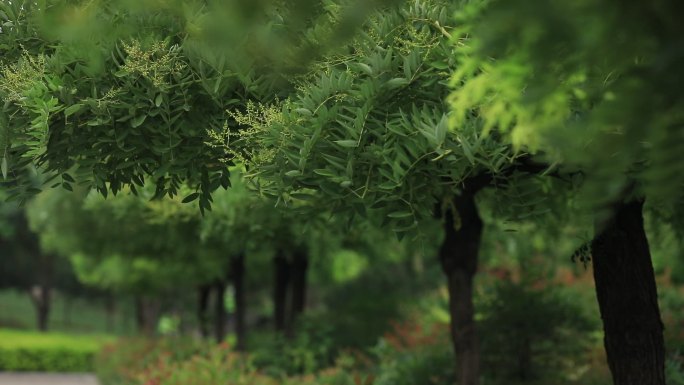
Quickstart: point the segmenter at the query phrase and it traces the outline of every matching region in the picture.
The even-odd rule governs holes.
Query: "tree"
[[[250,128],[236,137],[228,151],[236,151],[242,144],[258,155],[246,160],[261,190],[286,202],[321,199],[339,216],[379,214],[386,217],[386,225],[402,236],[413,231],[420,232],[421,222],[435,215],[443,220],[444,238],[439,256],[449,287],[453,343],[462,384],[476,384],[479,380],[479,352],[472,307],[472,281],[476,270],[483,223],[477,210],[476,194],[488,186],[505,185],[521,169],[543,171],[544,167],[528,163],[524,153],[517,153],[494,137],[481,135],[481,122],[475,117],[464,121],[455,130],[449,131],[448,81],[451,73],[457,70],[453,46],[450,42],[450,14],[456,9],[453,3],[439,1],[420,1],[374,14],[353,42],[317,63],[316,70],[301,82],[295,95],[279,105],[250,105],[244,114],[235,114],[236,121]],[[322,194],[305,194],[313,189]]]
[[[215,251],[204,247],[200,242],[200,217],[194,208],[170,199],[148,202],[129,194],[122,194],[105,200],[91,192],[83,201],[83,196],[58,190],[48,190],[38,195],[29,208],[32,226],[40,232],[40,239],[45,249],[71,260],[78,276],[84,283],[111,291],[136,296],[138,327],[147,334],[153,332],[156,325],[155,319],[159,309],[156,297],[165,292],[176,291],[206,282],[213,282],[229,273],[225,264]],[[149,198],[152,192],[148,189],[140,192]]]
[[[607,356],[615,384],[664,384],[664,347],[652,265],[642,214],[645,199],[656,209],[669,211],[678,217],[682,203],[682,163],[676,160],[684,145],[681,133],[681,78],[677,69],[682,65],[681,26],[672,17],[682,7],[675,2],[617,4],[593,1],[567,3],[551,2],[538,6],[520,2],[498,2],[477,3],[464,14],[459,43],[463,45],[460,71],[455,74],[452,101],[457,121],[475,112],[484,119],[486,129],[502,132],[516,148],[538,154],[542,160],[578,170],[583,176],[582,188],[585,207],[598,211],[595,236],[591,246],[597,293],[604,325]]]
[[[13,288],[27,293],[36,311],[36,327],[41,331],[48,331],[52,299],[55,290],[66,289],[75,286],[75,279],[68,261],[62,260],[56,253],[42,247],[38,234],[29,225],[29,219],[25,210],[11,203],[4,203],[0,206],[1,218],[0,248],[3,256],[0,260],[0,286],[7,288]]]
[[[273,259],[273,280],[274,326],[276,331],[290,336],[294,334],[298,318],[303,314],[306,304],[309,264],[311,260],[323,260],[333,252],[339,249],[339,236],[333,235],[340,226],[335,221],[319,211],[320,207],[315,209],[305,206],[285,209],[276,207],[272,201],[256,194],[249,186],[250,182],[243,179],[244,171],[232,170],[231,191],[217,191],[214,196],[215,203],[211,213],[206,215],[202,223],[202,236],[204,242],[222,253],[233,261],[238,267],[245,264],[245,257],[249,260],[260,255],[271,255]],[[243,277],[235,275],[236,304],[245,299],[237,293],[242,292],[237,284]],[[237,305],[237,326],[245,321],[240,321],[244,311]],[[245,343],[238,329],[238,345],[243,349]],[[259,281],[265,278],[259,274]]]
[[[291,93],[292,87],[286,79],[304,72],[312,52],[322,51],[355,30],[361,16],[377,2],[351,2],[344,5],[331,2],[311,6],[312,0],[300,0],[295,2],[263,1],[256,7],[239,2],[204,2],[182,1],[165,4],[152,1],[132,2],[125,0],[96,4],[74,4],[61,0],[38,2],[26,0],[1,4],[3,28],[0,38],[0,97],[5,102],[0,113],[0,143],[3,147],[3,177],[16,179],[11,196],[22,199],[35,192],[17,170],[32,162],[50,176],[47,181],[71,190],[74,183],[84,183],[106,195],[109,191],[116,193],[127,185],[134,193],[149,177],[157,186],[156,196],[176,195],[182,182],[190,183],[202,212],[210,206],[212,190],[229,185],[228,166],[232,161],[221,147],[204,146],[223,127],[238,129],[226,111],[246,105],[249,100],[267,103]]]

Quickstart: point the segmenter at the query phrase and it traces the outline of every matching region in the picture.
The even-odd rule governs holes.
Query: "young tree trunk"
[[[72,325],[72,316],[71,318],[73,300],[70,296],[66,296],[65,295],[62,309],[63,311],[63,322],[65,326],[65,327],[70,328]]]
[[[294,329],[298,319],[303,313],[306,306],[307,284],[308,258],[306,252],[301,251],[294,255],[291,265],[291,274],[292,284],[290,320],[288,324],[288,334],[291,338],[294,334]]]
[[[475,385],[479,384],[480,368],[480,357],[479,342],[475,328],[473,298],[473,279],[477,270],[479,250],[483,224],[478,212],[474,198],[474,193],[465,191],[461,196],[453,198],[454,210],[446,210],[444,221],[445,237],[440,249],[439,255],[442,268],[447,278],[449,297],[449,308],[451,319],[451,335],[458,371],[459,385]]]
[[[116,309],[115,301],[113,295],[109,294],[106,298],[105,306],[106,314],[106,328],[108,333],[113,333],[114,331],[115,319],[114,321]]]
[[[522,343],[522,344],[518,353],[517,368],[517,379],[522,382],[531,380],[532,364],[532,343],[529,338],[525,338]]]
[[[151,300],[142,296],[136,296],[135,301],[136,323],[138,332],[146,336],[150,336],[154,334],[157,321],[158,305]]]
[[[49,286],[41,284],[31,287],[30,296],[36,310],[36,323],[39,331],[44,332],[48,330],[49,316],[51,305],[51,290]]]
[[[274,316],[275,330],[278,332],[284,332],[286,327],[287,313],[287,295],[290,278],[289,264],[285,255],[280,250],[274,258],[275,275],[274,290]]]
[[[225,306],[225,294],[226,286],[225,282],[221,280],[215,284],[216,293],[215,302],[215,337],[217,342],[220,343],[225,339],[226,333],[227,312]]]
[[[644,229],[642,212],[643,201],[635,201],[619,204],[611,220],[603,226],[592,242],[592,254],[597,296],[605,334],[604,341],[608,362],[615,385],[664,385],[664,350],[663,329],[657,299],[657,291],[648,242]]]
[[[234,290],[235,314],[236,349],[239,351],[245,351],[247,346],[246,341],[246,295],[244,281],[245,271],[244,254],[241,254],[231,260],[231,267]]]
[[[136,296],[134,299],[135,315],[136,327],[139,333],[145,334],[145,323],[144,304],[142,299],[140,296]]]
[[[199,329],[201,337],[205,339],[209,336],[209,323],[210,321],[208,312],[211,289],[211,285],[202,285],[198,287],[198,299],[197,318],[199,325]]]

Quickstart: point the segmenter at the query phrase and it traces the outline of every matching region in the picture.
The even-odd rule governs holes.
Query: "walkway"
[[[10,373],[0,372],[0,385],[99,385],[96,379],[93,375],[85,374],[56,374],[34,373]]]

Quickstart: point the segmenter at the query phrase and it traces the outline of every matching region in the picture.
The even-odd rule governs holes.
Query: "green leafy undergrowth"
[[[96,362],[98,378],[103,385],[226,385],[352,385],[371,384],[372,378],[367,374],[362,374],[352,368],[349,363],[350,357],[329,368],[304,375],[288,376],[283,375],[273,376],[266,370],[260,369],[255,361],[255,355],[236,352],[226,343],[215,344],[180,338],[166,338],[156,340],[126,339],[107,346],[97,357]]]
[[[93,358],[106,342],[111,341],[111,337],[95,335],[73,335],[57,333],[43,333],[4,329],[0,329],[0,371],[37,371],[60,372],[85,372],[93,370]]]
[[[155,339],[133,338],[124,338],[106,345],[95,358],[95,370],[100,382],[106,385],[123,385],[136,384],[141,373],[150,370],[161,362],[171,363],[184,361],[208,348],[208,344],[189,338],[169,338]]]

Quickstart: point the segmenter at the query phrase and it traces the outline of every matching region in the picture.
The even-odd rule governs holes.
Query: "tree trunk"
[[[592,254],[597,297],[605,333],[604,341],[608,362],[615,385],[664,385],[664,350],[663,329],[657,299],[657,291],[648,242],[644,229],[642,215],[643,201],[632,201],[618,205],[613,216],[592,241]]]
[[[216,290],[215,305],[215,337],[217,342],[220,343],[225,339],[226,333],[227,312],[225,306],[225,297],[226,285],[224,281],[218,281],[215,285]]]
[[[458,371],[459,385],[475,385],[479,383],[480,369],[480,359],[479,342],[475,328],[473,298],[473,279],[477,270],[479,250],[483,224],[478,212],[474,198],[474,194],[466,191],[463,195],[453,198],[454,210],[448,210],[444,213],[445,217],[444,222],[445,237],[440,249],[439,255],[443,271],[446,275],[449,295],[449,308],[451,319],[451,335]]]
[[[154,334],[157,321],[157,304],[153,301],[142,296],[136,296],[135,299],[136,321],[138,332],[149,337]]]
[[[244,260],[244,255],[240,254],[232,259],[232,264],[231,268],[234,288],[235,316],[236,349],[239,351],[245,351],[247,346],[246,341],[246,304],[244,280],[245,269]]]
[[[290,320],[288,326],[288,335],[293,336],[297,320],[303,313],[306,306],[307,284],[308,258],[306,252],[300,251],[295,255],[291,264],[291,273],[292,283]]]
[[[49,286],[45,285],[38,285],[31,287],[30,296],[36,310],[36,317],[37,327],[39,331],[44,332],[48,331],[49,316],[51,305],[51,290]]]
[[[145,325],[144,306],[142,298],[137,295],[134,299],[135,315],[136,327],[139,333],[145,334]]]
[[[274,291],[274,314],[275,330],[278,332],[284,332],[286,327],[287,313],[287,295],[289,283],[289,264],[284,254],[280,250],[274,259],[275,274]]]
[[[199,325],[199,329],[201,337],[205,339],[209,336],[209,321],[210,321],[208,312],[211,289],[211,285],[202,285],[198,287],[198,299],[197,318]]]
[[[71,318],[73,299],[69,296],[65,296],[64,299],[63,306],[62,311],[63,309],[63,322],[65,327],[67,328],[71,328],[72,324],[72,316]]]
[[[113,295],[109,294],[106,298],[105,308],[106,312],[106,328],[108,333],[114,333],[115,318],[116,308],[115,301]]]
[[[531,380],[532,366],[532,342],[529,337],[525,337],[518,353],[518,358],[517,379],[523,382]]]

